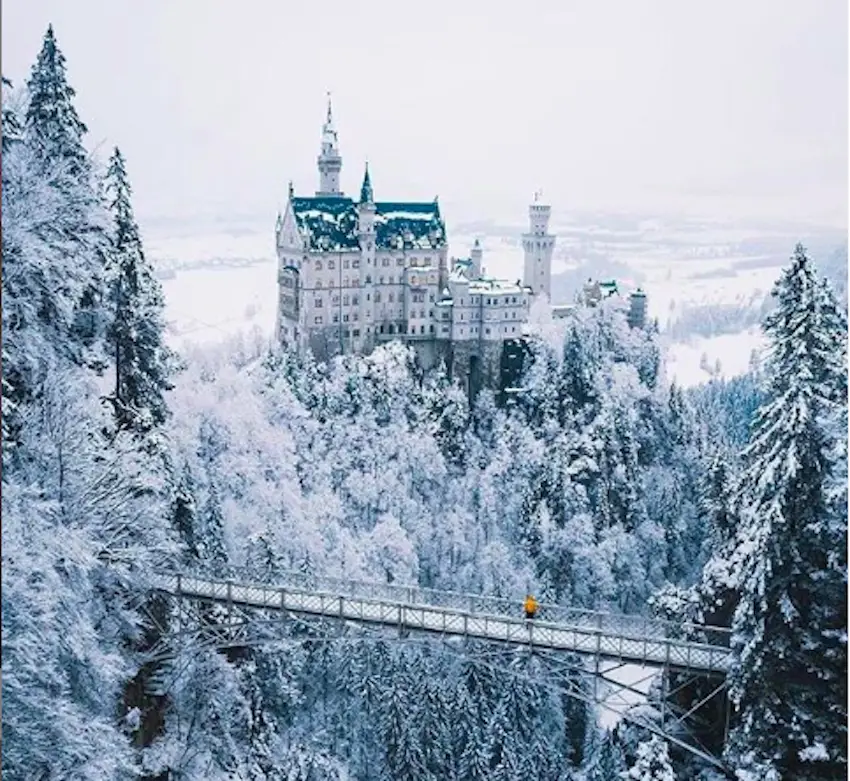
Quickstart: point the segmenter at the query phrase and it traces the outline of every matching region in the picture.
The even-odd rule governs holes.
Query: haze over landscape
[[[763,218],[846,227],[847,113],[847,7],[841,0],[719,2],[708,5],[659,0],[644,2],[544,3],[531,6],[476,0],[459,4],[441,0],[414,7],[380,0],[363,6],[334,0],[315,5],[252,1],[239,5],[216,0],[202,4],[156,0],[137,5],[94,0],[14,0],[4,4],[3,69],[15,83],[24,81],[48,21],[55,25],[93,146],[120,141],[132,173],[141,225],[155,217],[260,215],[271,223],[291,177],[300,192],[315,190],[315,160],[327,89],[333,93],[344,164],[343,189],[355,190],[368,156],[378,193],[398,199],[440,197],[449,220],[521,217],[532,191],[542,187],[558,214],[601,209],[738,218]]]
[[[847,776],[847,365],[848,7],[840,0],[512,2],[345,3],[11,0],[2,6],[2,518],[3,774],[11,780],[386,781],[614,781],[830,781]]]

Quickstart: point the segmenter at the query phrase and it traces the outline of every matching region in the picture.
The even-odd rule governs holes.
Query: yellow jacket
[[[525,612],[532,615],[536,612],[538,604],[536,600],[532,595],[528,595],[525,600],[524,605]]]

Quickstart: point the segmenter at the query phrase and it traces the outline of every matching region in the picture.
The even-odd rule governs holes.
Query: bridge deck
[[[430,592],[426,604],[417,600],[420,590],[397,587],[395,597],[330,592],[300,585],[278,585],[238,582],[203,576],[164,573],[157,575],[153,584],[156,589],[179,598],[201,599],[269,610],[300,613],[388,627],[561,650],[650,666],[669,667],[725,675],[731,654],[726,645],[687,641],[666,636],[667,623],[639,617],[576,611],[576,620],[565,622],[546,621],[546,615],[531,622],[517,616],[460,609],[457,605],[433,604],[435,592]],[[446,593],[446,602],[456,602],[459,595]],[[397,598],[408,591],[411,599]]]

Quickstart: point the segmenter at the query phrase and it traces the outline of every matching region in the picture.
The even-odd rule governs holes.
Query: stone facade
[[[280,343],[300,349],[311,349],[320,359],[342,352],[368,352],[379,344],[399,338],[412,346],[424,369],[444,361],[452,374],[467,380],[471,387],[492,385],[497,377],[504,341],[520,338],[534,295],[551,292],[551,259],[555,238],[547,233],[550,207],[541,204],[537,195],[529,211],[529,232],[523,236],[526,257],[523,283],[484,277],[482,248],[477,239],[469,258],[449,258],[445,226],[436,197],[432,202],[376,202],[367,165],[358,201],[344,195],[339,186],[342,161],[329,100],[318,163],[319,188],[312,197],[297,196],[290,184],[286,208],[276,223],[279,292],[276,337]]]

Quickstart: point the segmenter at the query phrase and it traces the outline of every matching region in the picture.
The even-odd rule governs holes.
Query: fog
[[[541,187],[557,213],[591,209],[672,212],[847,224],[847,5],[843,0],[757,0],[696,3],[677,0],[556,0],[532,4],[488,0],[350,3],[327,0],[321,3],[239,2],[172,0],[5,0],[2,31],[3,73],[17,85],[26,80],[49,21],[65,54],[79,112],[90,128],[89,145],[105,156],[115,143],[125,151],[140,217],[245,214],[274,216],[291,178],[300,194],[317,189],[316,161],[327,90],[331,91],[343,162],[343,189],[356,195],[367,158],[377,199],[434,198],[456,217],[521,216],[532,192]]]

